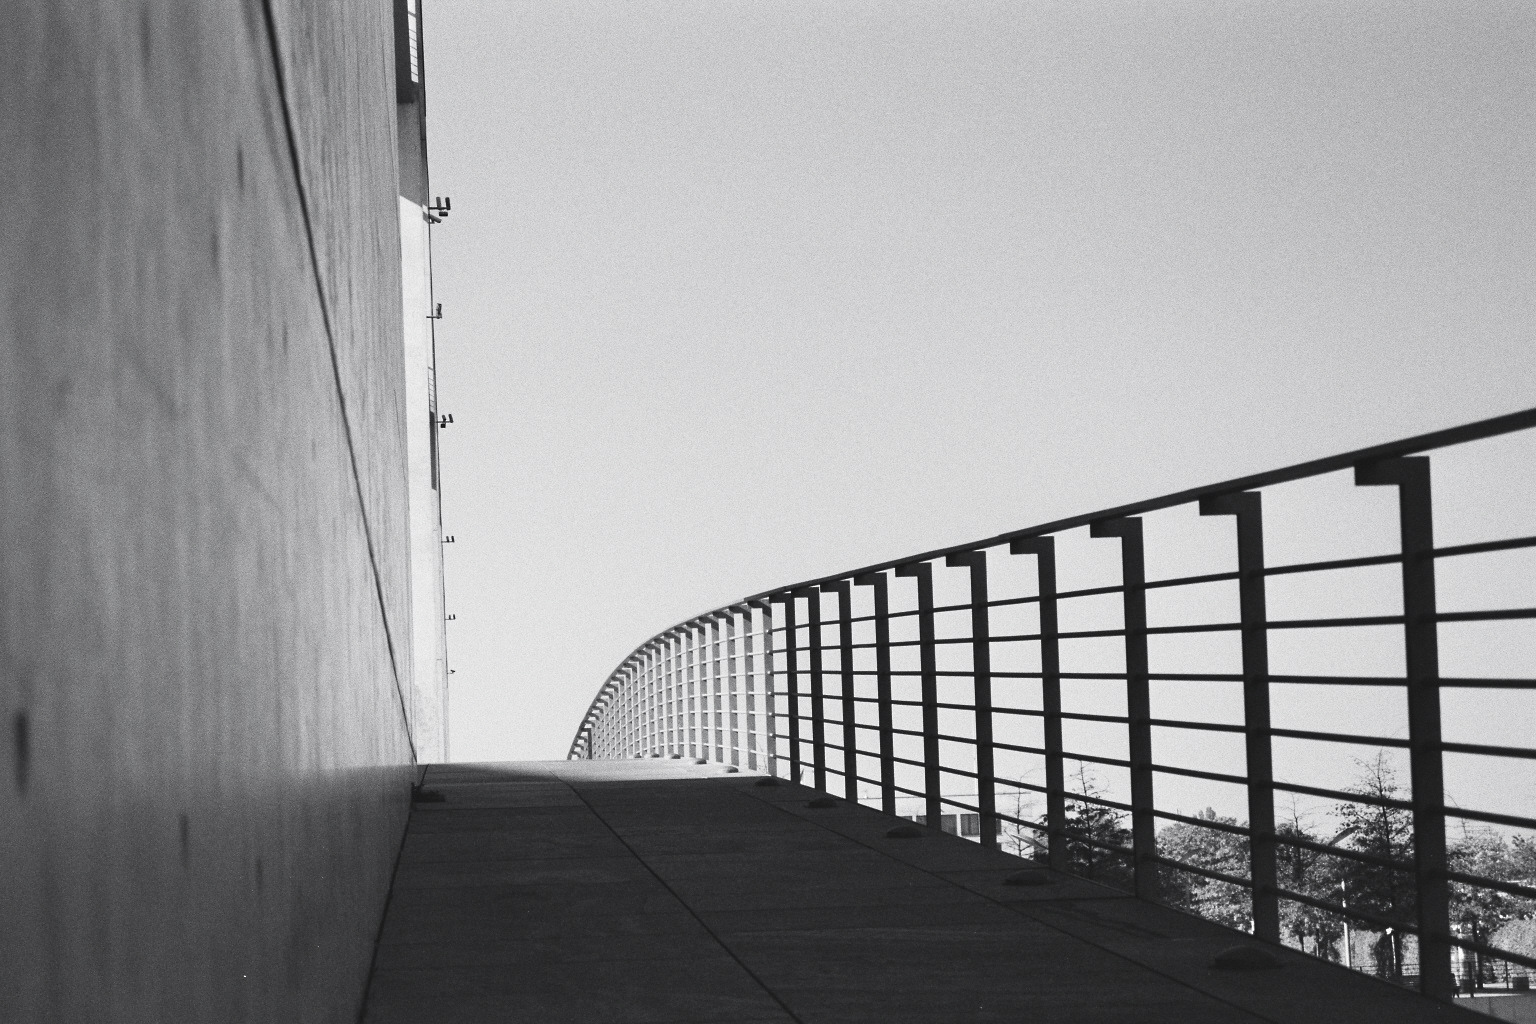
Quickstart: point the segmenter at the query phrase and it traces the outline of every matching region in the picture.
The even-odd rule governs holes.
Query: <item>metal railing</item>
[[[1241,926],[1260,939],[1297,943],[1308,914],[1342,922],[1397,944],[1392,973],[1403,980],[1403,942],[1416,946],[1419,988],[1427,996],[1449,1000],[1475,957],[1536,969],[1536,951],[1502,948],[1489,942],[1490,928],[1512,915],[1536,916],[1536,881],[1448,850],[1448,829],[1485,829],[1485,847],[1535,854],[1532,808],[1447,806],[1446,755],[1474,760],[1483,778],[1532,767],[1532,746],[1447,740],[1441,695],[1453,692],[1462,733],[1467,714],[1495,725],[1493,702],[1536,690],[1536,670],[1512,676],[1442,674],[1440,636],[1452,624],[1528,625],[1535,607],[1439,609],[1436,570],[1455,560],[1517,559],[1533,547],[1531,494],[1501,535],[1437,548],[1429,453],[1536,428],[1536,409],[1497,418],[777,588],[681,622],[637,647],[605,680],[571,743],[571,758],[685,756],[788,775],[895,813],[898,798],[920,798],[930,823],[947,807],[980,815],[979,841],[995,845],[1005,827],[1025,835],[1054,869],[1099,868],[1141,897],[1179,902],[1170,892],[1242,892]],[[1349,596],[1341,580],[1391,574],[1388,614],[1271,616],[1266,599],[1286,580],[1323,579],[1323,604]],[[1376,653],[1399,667],[1370,674],[1329,666],[1302,671],[1273,670],[1271,650],[1286,634],[1315,638],[1285,656],[1294,663],[1343,634],[1374,636]],[[1381,721],[1380,735],[1335,730],[1300,703],[1307,729],[1272,724],[1274,696],[1289,687],[1317,703],[1328,687]],[[1266,496],[1330,478],[1320,526],[1265,532]],[[1206,531],[1168,546],[1187,562],[1204,544],[1222,564],[1148,579],[1156,523]],[[1377,751],[1375,785],[1315,784],[1306,771],[1338,750]],[[1375,552],[1268,564],[1265,545],[1330,540],[1348,532]],[[1173,811],[1159,791],[1208,785],[1247,817]],[[1214,633],[1230,637],[1228,672],[1168,669]],[[1348,529],[1336,526],[1354,490],[1338,490],[1340,473],[1391,501]],[[1328,812],[1354,824],[1329,841],[1303,827],[1299,801],[1333,801]],[[1227,861],[1173,856],[1169,828],[1227,845]],[[1112,580],[1091,586],[1061,584],[1095,549],[1112,552]],[[1531,635],[1493,640],[1485,649],[1518,659],[1536,652]],[[1232,742],[1220,770],[1190,765],[1224,738]],[[1391,776],[1392,756],[1406,758],[1406,786]],[[1193,687],[1206,698],[1163,698],[1180,686]],[[1277,822],[1277,798],[1290,801],[1292,822]],[[1530,581],[1536,574],[1510,562],[1504,572]],[[1391,728],[1397,700],[1406,708],[1400,729]],[[1214,711],[1229,696],[1232,714]]]

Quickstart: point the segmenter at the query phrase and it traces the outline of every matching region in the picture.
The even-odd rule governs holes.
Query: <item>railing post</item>
[[[894,767],[894,740],[892,706],[888,592],[886,576],[881,572],[859,575],[853,580],[857,585],[872,587],[874,612],[881,804],[882,812],[893,816],[896,812]]]
[[[1254,936],[1277,944],[1281,939],[1278,906],[1271,723],[1261,495],[1257,492],[1244,492],[1202,499],[1198,508],[1201,516],[1232,515],[1236,521],[1244,698],[1244,731],[1246,751],[1253,929]]]
[[[621,671],[618,675],[618,687],[620,698],[620,708],[617,720],[619,750],[622,755],[628,757],[635,753],[634,727],[635,721],[635,696],[633,682],[626,671]]]
[[[687,686],[688,698],[688,757],[699,757],[699,673],[699,645],[693,623],[688,623],[682,635],[682,665],[684,665],[684,686]]]
[[[668,753],[685,754],[687,743],[687,713],[683,666],[684,648],[686,633],[679,628],[675,628],[669,636],[669,681],[673,711],[674,743]]]
[[[742,744],[746,749],[746,771],[757,771],[757,744],[759,740],[757,717],[757,646],[753,636],[753,605],[742,605],[742,723],[743,727]]]
[[[737,609],[731,608],[725,614],[726,637],[725,642],[727,709],[726,713],[729,731],[729,764],[739,767],[741,762],[741,732],[739,692],[736,653],[736,621]]]
[[[650,671],[656,692],[657,709],[656,742],[658,751],[666,754],[668,745],[669,709],[665,675],[665,658],[666,640],[664,636],[653,641],[648,650],[648,656],[650,663]]]
[[[648,755],[654,752],[654,726],[655,722],[654,689],[650,677],[648,661],[642,652],[631,664],[631,670],[637,680],[641,700],[640,745],[641,752]]]
[[[1456,996],[1451,961],[1441,723],[1431,477],[1428,456],[1392,458],[1358,465],[1354,471],[1357,486],[1391,485],[1398,487],[1401,543],[1404,628],[1414,855],[1421,994],[1448,1002]]]
[[[1118,537],[1121,543],[1127,702],[1135,892],[1138,898],[1155,899],[1159,893],[1156,849],[1146,623],[1144,558],[1141,520],[1135,516],[1096,522],[1089,528],[1093,537]]]
[[[1067,871],[1070,861],[1066,838],[1066,812],[1060,681],[1059,636],[1054,537],[1034,537],[1015,540],[1009,545],[1012,554],[1032,554],[1036,556],[1042,703],[1047,799],[1047,863],[1053,870]]]
[[[625,666],[625,675],[632,693],[633,718],[630,732],[631,738],[632,754],[644,753],[645,723],[645,694],[643,679],[633,662]]]
[[[857,738],[852,643],[852,628],[850,604],[851,585],[848,581],[820,585],[821,592],[836,594],[839,602],[839,651],[841,686],[841,712],[843,720],[843,766],[845,779],[844,790],[845,799],[857,803]]]
[[[613,726],[616,751],[620,756],[627,756],[631,753],[629,731],[631,706],[629,688],[621,673],[616,680],[616,708],[611,720]]]
[[[696,756],[708,759],[711,754],[711,713],[709,620],[702,620],[695,623],[696,651],[695,655],[698,717],[698,738],[699,750]]]
[[[625,663],[624,672],[634,692],[634,724],[632,730],[634,753],[645,754],[645,750],[648,697],[641,665],[637,659]]]
[[[709,758],[711,750],[710,642],[709,638],[710,620],[706,618],[695,623],[696,637],[696,666],[699,750],[698,757]]]
[[[726,726],[724,672],[724,657],[722,616],[717,614],[710,617],[711,646],[711,687],[713,695],[713,743],[716,761],[724,764],[726,743],[725,730]]]
[[[794,593],[785,593],[773,596],[771,600],[781,603],[784,608],[785,666],[789,746],[790,750],[790,779],[799,783],[802,773],[800,734],[801,712],[799,702],[796,600]]]
[[[660,666],[660,643],[652,642],[645,651],[645,669],[651,680],[651,689],[656,695],[656,752],[661,755],[667,753],[667,692],[662,685],[662,666]]]
[[[933,828],[942,828],[942,777],[939,760],[937,680],[932,567],[927,561],[900,565],[895,570],[896,576],[914,577],[917,584],[923,732],[925,807],[928,825]]]
[[[949,567],[969,567],[975,727],[978,794],[982,846],[997,846],[996,784],[995,775],[990,649],[989,600],[986,551],[951,554],[945,561]]]
[[[674,695],[671,683],[671,658],[672,636],[670,631],[660,637],[657,646],[657,674],[662,693],[663,734],[663,753],[672,754],[675,749],[675,710]]]
[[[773,632],[773,615],[771,602],[760,601],[755,603],[759,611],[763,649],[762,655],[763,673],[763,719],[760,725],[760,741],[762,745],[763,768],[771,775],[776,774],[777,754],[776,744],[777,728],[777,717],[775,704],[772,642]]]
[[[826,791],[825,704],[823,663],[822,624],[820,609],[820,592],[815,588],[805,588],[797,593],[806,598],[807,604],[810,684],[813,769],[813,787],[820,791]]]
[[[663,659],[664,645],[660,641],[652,644],[648,651],[649,672],[655,696],[655,734],[654,743],[657,753],[667,753],[668,708],[663,671]]]
[[[703,634],[703,698],[708,709],[705,713],[705,725],[709,726],[703,745],[703,755],[710,758],[710,750],[714,748],[714,761],[725,760],[725,744],[720,736],[725,720],[725,715],[720,714],[720,616],[709,616],[699,627]]]

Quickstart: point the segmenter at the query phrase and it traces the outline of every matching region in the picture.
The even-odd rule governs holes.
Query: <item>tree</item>
[[[1411,811],[1384,803],[1398,799],[1399,788],[1394,771],[1381,750],[1373,761],[1357,761],[1361,776],[1348,791],[1370,799],[1371,803],[1338,803],[1333,811],[1348,837],[1348,848],[1401,865],[1402,869],[1346,858],[1338,858],[1338,871],[1349,908],[1391,921],[1410,925],[1416,919],[1416,894],[1412,872],[1414,852]],[[1403,970],[1403,928],[1388,927],[1377,941],[1376,970],[1382,976],[1400,980]]]
[[[1448,845],[1448,866],[1453,871],[1499,881],[1518,881],[1527,867],[1524,859],[1536,852],[1526,837],[1519,836],[1512,845],[1503,835],[1488,827],[1476,827],[1463,819],[1461,835]],[[1473,941],[1488,944],[1492,934],[1508,921],[1529,917],[1536,908],[1536,902],[1487,887],[1453,881],[1450,885],[1450,921]],[[1471,955],[1478,981],[1489,980],[1492,966],[1481,954]]]
[[[1019,822],[1036,821],[1040,817],[1038,800],[1021,788],[1017,788],[1010,794],[1011,800],[1003,812],[1019,821],[1002,821],[1000,832],[1000,845],[1005,851],[1025,859],[1046,860],[1048,853],[1045,834],[1037,828]]]
[[[1158,832],[1158,853],[1168,858],[1195,867],[1240,877],[1249,875],[1249,861],[1246,837],[1220,829],[1183,822],[1173,822]],[[1249,890],[1244,886],[1173,869],[1162,871],[1160,890],[1164,901],[1235,929],[1246,930],[1251,926],[1252,906]],[[1195,817],[1215,824],[1238,825],[1235,818],[1218,816],[1209,806]]]
[[[1525,880],[1527,885],[1536,884],[1536,839],[1523,835],[1516,835],[1510,845],[1509,862],[1512,880]]]
[[[1128,889],[1133,886],[1133,873],[1128,857],[1082,840],[1090,839],[1102,844],[1125,848],[1131,845],[1131,832],[1124,824],[1124,815],[1117,809],[1100,804],[1074,800],[1069,793],[1066,820],[1068,836],[1065,842],[1070,870],[1078,875]],[[1104,799],[1104,791],[1096,775],[1088,771],[1084,762],[1078,761],[1079,794],[1094,799]]]
[[[1307,847],[1284,842],[1287,837],[1318,843],[1323,842],[1303,821],[1293,795],[1289,819],[1277,821],[1276,832],[1281,841],[1276,844],[1277,883],[1281,889],[1323,901],[1338,902],[1340,883],[1336,860]],[[1343,919],[1336,913],[1323,910],[1305,903],[1281,899],[1280,908],[1282,935],[1303,951],[1335,962],[1340,959],[1340,942],[1344,934]]]

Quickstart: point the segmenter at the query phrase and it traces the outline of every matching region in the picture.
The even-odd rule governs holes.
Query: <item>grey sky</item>
[[[434,191],[454,196],[454,215],[435,232],[441,406],[457,419],[444,438],[450,639],[454,758],[562,757],[580,714],[609,669],[643,639],[682,618],[770,586],[1535,404],[1536,4],[1190,3],[1142,4],[514,3],[437,0],[425,8]]]

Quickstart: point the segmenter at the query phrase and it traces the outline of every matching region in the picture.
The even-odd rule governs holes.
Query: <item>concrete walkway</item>
[[[1301,1024],[1488,1020],[1278,948],[1279,968],[1239,971],[1211,969],[1213,955],[1246,941],[1227,929],[1064,875],[1042,885],[1005,885],[1004,879],[1028,865],[1017,859],[929,829],[919,840],[886,837],[898,820],[840,800],[829,809],[806,806],[818,793],[793,784],[758,785],[760,777],[672,760],[433,766],[424,783],[446,801],[415,804],[380,939],[364,1020],[369,1024],[514,1022],[608,1024],[1032,1021],[1196,1024],[1269,1021]]]

